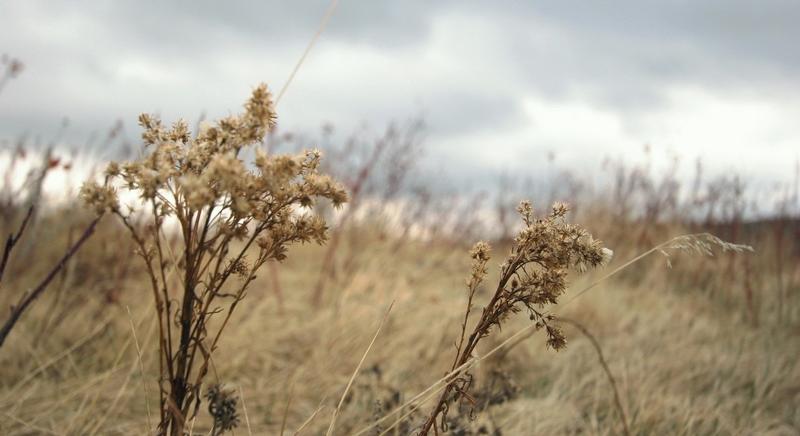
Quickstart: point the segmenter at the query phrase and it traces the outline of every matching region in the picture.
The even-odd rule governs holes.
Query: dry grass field
[[[349,278],[332,283],[322,305],[310,306],[309,293],[321,265],[323,249],[312,247],[293,248],[286,263],[278,266],[282,301],[276,297],[274,280],[268,275],[259,278],[214,356],[209,382],[221,381],[239,397],[240,434],[278,434],[283,426],[291,434],[313,416],[300,434],[324,434],[339,397],[391,300],[396,303],[352,387],[338,421],[337,434],[353,434],[432,384],[447,370],[465,300],[463,277],[470,266],[463,246],[442,242],[404,242],[395,250],[392,239],[364,236],[358,269]],[[765,309],[758,327],[751,324],[740,308],[700,288],[674,289],[680,271],[664,271],[663,262],[654,262],[634,281],[610,279],[557,312],[587,328],[600,344],[616,383],[632,434],[796,434],[800,425],[800,346],[796,295],[791,298],[784,323],[777,323]],[[109,225],[73,261],[57,284],[25,316],[2,349],[2,434],[146,434],[154,422],[158,373],[155,321],[140,267],[126,251],[132,248],[116,237],[118,230]],[[540,334],[475,367],[476,394],[496,396],[492,404],[476,412],[474,421],[462,420],[454,434],[620,434],[622,429],[609,384],[589,339],[567,324],[568,346],[558,353],[547,349]],[[33,258],[44,259],[64,243],[63,237],[42,233]],[[529,323],[526,316],[512,319],[485,347],[490,348]],[[5,290],[28,289],[38,262],[4,285]],[[193,434],[209,433],[208,413],[200,412]],[[423,416],[418,412],[401,426],[400,435]],[[572,283],[579,289],[591,276]],[[723,274],[712,266],[709,274]]]

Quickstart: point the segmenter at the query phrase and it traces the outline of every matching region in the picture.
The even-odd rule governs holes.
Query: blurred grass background
[[[313,416],[301,434],[323,434],[333,410],[388,304],[396,304],[345,402],[335,434],[352,434],[428,387],[447,371],[465,305],[464,281],[469,269],[468,247],[478,239],[489,239],[501,259],[515,228],[513,202],[527,193],[522,182],[515,189],[491,187],[479,194],[439,194],[413,185],[414,163],[421,159],[415,123],[408,130],[391,129],[376,143],[356,141],[326,150],[328,169],[347,183],[354,200],[342,214],[330,215],[334,223],[329,245],[293,247],[286,262],[273,265],[256,281],[214,357],[211,378],[235,389],[240,400],[240,434],[278,434],[283,424],[290,433]],[[552,199],[566,199],[576,206],[571,216],[616,252],[610,269],[674,235],[707,230],[729,241],[752,245],[756,253],[707,258],[671,253],[669,269],[665,257],[657,253],[557,311],[581,324],[596,336],[615,379],[633,434],[796,434],[800,429],[800,267],[800,236],[796,192],[786,188],[774,193],[779,203],[758,202],[737,177],[686,183],[670,175],[617,165],[607,186],[581,187],[578,174],[552,179],[549,191],[529,190],[541,209]],[[157,358],[151,298],[132,245],[114,220],[104,220],[96,233],[19,322],[0,351],[0,434],[146,434],[149,413],[157,414]],[[558,354],[545,348],[540,334],[482,363],[475,372],[477,404],[474,420],[465,419],[469,412],[451,410],[454,434],[621,434],[610,387],[589,340],[567,324],[568,348]],[[71,157],[20,146],[6,155],[13,165],[32,160],[26,179],[7,180],[3,188],[2,234],[14,233],[30,204],[37,211],[3,277],[0,305],[10,307],[46,273],[92,217],[71,199],[55,201],[42,188],[53,173],[73,171]],[[490,349],[528,322],[523,316],[483,345]],[[424,407],[389,434],[408,434],[428,409]],[[200,413],[192,431],[197,435],[209,432],[208,414]],[[609,268],[578,279],[570,289],[579,289],[605,273]],[[272,141],[274,150],[303,147],[300,140]],[[770,213],[754,214],[755,207],[770,208]],[[409,163],[397,166],[399,155]]]

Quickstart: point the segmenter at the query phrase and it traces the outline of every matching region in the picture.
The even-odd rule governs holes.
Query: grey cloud
[[[786,67],[797,68],[800,64],[793,42],[800,38],[800,29],[796,24],[800,16],[800,4],[794,1],[774,0],[755,2],[743,0],[679,1],[630,1],[612,2],[582,2],[570,1],[546,3],[535,8],[538,13],[572,28],[590,35],[607,34],[616,35],[621,39],[635,40],[651,44],[655,47],[678,41],[696,46],[703,52],[714,58],[733,56]]]
[[[526,121],[518,100],[511,96],[497,96],[478,93],[473,89],[471,93],[460,90],[453,90],[429,94],[426,99],[430,101],[423,112],[424,119],[431,127],[433,135],[468,135],[477,131],[488,129],[496,129],[500,130],[514,126]]]
[[[657,1],[653,0],[520,2],[516,1],[399,1],[343,0],[280,111],[290,129],[313,128],[326,121],[351,127],[366,118],[374,124],[415,115],[421,110],[431,128],[430,143],[440,139],[447,143],[482,132],[502,132],[531,122],[522,109],[523,99],[533,96],[552,100],[578,100],[620,114],[628,120],[667,104],[668,91],[674,85],[696,86],[719,93],[746,92],[776,95],[798,95],[797,81],[800,65],[794,42],[800,40],[800,3],[793,1]],[[250,86],[265,78],[278,88],[315,31],[328,4],[328,0],[227,2],[212,1],[168,2],[150,0],[73,3],[33,1],[4,3],[0,24],[0,51],[22,58],[29,68],[0,95],[0,136],[12,136],[24,131],[57,131],[62,117],[72,118],[71,137],[78,141],[90,131],[105,129],[120,117],[130,126],[139,111],[163,112],[167,118],[181,114],[191,119],[207,108],[211,116],[236,111]],[[357,72],[365,66],[341,64],[355,79],[318,70],[317,62],[347,50],[363,50],[409,61],[368,81]],[[471,47],[477,33],[467,24],[455,30],[464,37],[433,48],[442,26],[455,17],[468,18],[465,23],[480,23],[489,40]],[[435,48],[434,59],[444,58],[458,66],[441,73],[423,57]],[[154,76],[127,74],[123,67],[143,69]],[[460,153],[466,169],[469,165],[470,150]],[[547,143],[529,147],[537,152]]]
[[[165,50],[180,55],[181,51],[191,51],[217,46],[235,37],[242,44],[265,47],[281,46],[306,42],[317,28],[324,13],[330,4],[328,0],[288,1],[221,2],[210,0],[186,2],[139,1],[129,1],[88,5],[87,13],[108,23],[121,38],[135,38],[148,49]],[[357,1],[341,1],[325,32],[326,40],[340,40],[344,42],[377,44],[388,49],[424,41],[430,28],[430,19],[441,6],[421,1],[388,2],[361,0]]]

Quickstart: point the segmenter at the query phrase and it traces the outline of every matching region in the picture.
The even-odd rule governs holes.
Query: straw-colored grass
[[[424,390],[441,377],[452,362],[453,344],[462,321],[465,298],[462,279],[470,264],[466,255],[454,254],[451,244],[408,242],[397,251],[391,240],[372,238],[369,246],[370,256],[348,283],[332,283],[326,303],[315,309],[308,304],[325,249],[309,246],[293,248],[280,273],[284,304],[280,311],[269,276],[257,277],[247,303],[236,313],[213,361],[209,381],[237,388],[247,407],[247,425],[240,426],[235,433],[279,434],[285,414],[285,434],[325,434],[340,398],[345,398],[338,412],[334,434],[352,434]],[[632,287],[626,282],[610,278],[566,307],[560,314],[579,321],[597,338],[615,378],[632,434],[795,434],[800,425],[800,344],[795,330],[770,324],[757,327],[746,325],[742,312],[726,310],[702,292],[667,292],[668,283],[655,287],[651,282],[669,280],[658,268],[646,287]],[[149,419],[143,385],[149,386],[150,405],[157,404],[158,361],[154,319],[141,277],[133,273],[121,282],[121,302],[109,305],[90,281],[65,298],[85,298],[57,329],[35,343],[37,328],[47,316],[49,294],[24,317],[0,353],[3,370],[0,380],[0,434],[143,434]],[[517,387],[512,396],[463,422],[473,431],[501,429],[502,434],[618,434],[623,432],[605,372],[597,363],[595,348],[581,334],[565,325],[568,347],[559,353],[547,352],[540,334],[513,348],[500,360],[490,357],[474,368],[478,390],[500,370]],[[346,396],[341,395],[375,332],[375,328],[393,298],[397,301]],[[526,317],[512,318],[499,335],[486,338],[479,355],[530,324]],[[205,412],[192,423],[192,434],[207,434],[212,423]],[[425,418],[419,411],[398,428],[408,430]],[[603,273],[580,279],[571,289],[582,289]],[[496,276],[496,265],[490,265],[489,281]],[[131,335],[131,318],[138,336]]]

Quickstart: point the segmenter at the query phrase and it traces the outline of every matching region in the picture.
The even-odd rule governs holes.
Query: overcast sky
[[[550,151],[560,166],[597,171],[604,157],[641,159],[643,146],[650,143],[657,158],[677,153],[689,170],[698,156],[716,173],[735,171],[765,182],[791,181],[800,151],[800,1],[487,1],[483,2],[343,0],[278,108],[281,129],[310,132],[329,122],[345,133],[365,123],[377,131],[390,121],[422,116],[427,122],[426,153],[430,165],[460,177],[487,179],[503,172],[530,173],[541,171]],[[314,33],[328,5],[328,1],[131,1],[53,2],[0,0],[0,51],[23,60],[26,70],[0,93],[0,136],[7,138],[26,133],[54,136],[66,116],[71,122],[65,138],[78,142],[122,119],[132,140],[139,133],[133,121],[139,112],[158,112],[166,119],[195,119],[204,112],[213,117],[237,112],[253,86],[262,81],[279,90]]]

